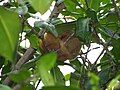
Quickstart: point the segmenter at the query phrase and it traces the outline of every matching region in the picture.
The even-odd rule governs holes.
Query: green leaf
[[[119,86],[120,75],[119,74],[116,78],[112,79],[112,80],[109,84],[107,88],[107,90],[116,90],[115,87],[116,89],[118,85]],[[118,88],[117,90],[119,90]]]
[[[22,65],[21,69],[28,70],[26,69],[34,68],[36,64],[36,62],[38,57],[35,58],[26,63]],[[40,56],[39,55],[39,57],[40,57]]]
[[[13,90],[11,88],[5,85],[0,84],[0,90]]]
[[[90,8],[95,10],[96,12],[100,6],[100,4],[101,0],[90,0],[89,6]]]
[[[85,3],[86,5],[85,0],[79,0],[81,4],[85,5]]]
[[[93,73],[89,73],[90,81],[90,82],[92,86],[92,90],[99,90],[99,77]]]
[[[114,32],[110,29],[106,27],[101,26],[101,28],[99,28],[99,30],[101,34],[105,41],[106,39],[106,42],[109,38],[113,38],[116,39],[120,37],[116,34],[114,34]]]
[[[102,0],[102,2],[107,4],[110,3],[111,0]]]
[[[117,23],[119,21],[118,17],[115,12],[109,12],[107,16],[106,17],[106,21],[107,19],[108,23],[114,23],[112,22]]]
[[[117,39],[112,40],[112,44],[113,48],[112,51],[111,51],[114,56],[115,59],[120,60],[120,37],[119,39],[115,40]]]
[[[36,90],[34,86],[34,85],[23,83],[22,82],[22,87],[20,87],[20,90]]]
[[[70,74],[66,74],[68,75],[65,75],[65,81],[71,80],[70,79]]]
[[[53,67],[56,61],[57,57],[56,53],[52,52],[51,52],[47,54],[42,56],[39,58],[38,57],[38,61],[36,63],[37,66],[40,70],[40,67],[42,67],[46,69],[48,71]]]
[[[99,75],[100,81],[99,82],[101,87],[107,83],[110,77],[109,76],[110,72],[109,68],[108,68],[101,70],[98,75]]]
[[[50,20],[51,24],[56,25],[64,23],[63,22],[61,19],[57,18],[52,18],[54,19]]]
[[[25,80],[30,77],[31,73],[31,71],[29,70],[24,70],[17,72],[17,71],[14,73],[10,74],[10,79],[17,83],[19,83]]]
[[[76,10],[76,6],[74,2],[71,0],[64,0],[65,5],[67,10],[71,12],[74,12]]]
[[[54,67],[51,71],[53,77],[55,82],[55,85],[59,86],[60,85],[64,86],[65,84],[64,76],[58,67]]]
[[[30,5],[28,8],[28,12],[32,13],[36,13],[35,9]]]
[[[3,67],[5,59],[4,58],[0,56],[0,69]]]
[[[77,36],[82,40],[87,43],[92,39],[90,38],[91,36],[89,28],[89,20],[91,19],[87,18],[80,18],[77,20],[76,27],[76,31],[75,35]]]
[[[28,0],[32,6],[35,10],[41,12],[39,13],[44,14],[49,8],[53,0]]]
[[[24,15],[28,13],[28,9],[26,5],[20,5],[22,6],[18,6],[15,11],[20,15]]]
[[[48,71],[53,67],[56,61],[57,57],[56,53],[52,52],[47,54],[43,56],[42,55],[39,59],[38,57],[38,61],[36,63],[36,67],[37,65],[36,69],[38,73],[38,74],[41,78],[44,85],[46,86],[50,86],[55,84],[54,80],[52,76]]]
[[[10,72],[11,70],[11,62],[10,64],[7,60],[7,62],[3,62],[7,64],[4,64],[4,67],[2,67],[1,75],[4,75]],[[3,80],[8,76],[6,76],[2,78],[1,77],[1,81],[5,81]]]
[[[67,31],[71,31],[75,32],[76,22],[74,20],[73,22],[69,22],[56,25],[55,26],[56,29],[59,35],[60,35],[64,32]]]
[[[20,23],[18,14],[11,11],[9,11],[1,7],[0,8],[0,43],[1,41],[0,46],[0,55],[1,55],[7,59],[5,60],[11,60],[15,59],[14,56],[15,58],[15,53],[18,40],[18,38],[20,30]]]
[[[51,87],[43,87],[43,89],[41,90],[80,90],[78,88],[74,88],[69,86],[55,86]]]
[[[32,47],[36,49],[39,47],[39,40],[37,36],[33,34],[29,37],[28,38],[30,42],[31,46]]]
[[[58,34],[56,30],[54,25],[53,24],[41,21],[36,21],[34,24],[35,27],[47,29],[46,30],[51,33],[55,36],[56,36],[57,38]]]
[[[81,62],[77,59],[76,59],[72,61],[70,61],[70,62],[76,71],[78,71],[82,73],[84,72],[82,70],[81,72],[82,66]]]
[[[91,18],[91,20],[95,22],[97,24],[98,23],[97,14],[94,10],[90,9],[88,9],[87,8],[86,13],[89,18]]]
[[[81,80],[80,79],[81,75],[76,72],[72,73],[71,72],[70,79],[70,84],[72,87],[79,88],[80,86],[80,82]]]
[[[55,84],[54,80],[51,74],[43,67],[38,71],[38,72],[44,85],[47,86],[54,86]]]
[[[47,31],[48,31],[52,33],[53,35],[57,37],[58,35],[57,31],[56,30],[54,25],[50,24],[46,27]]]
[[[105,55],[100,59],[100,66],[102,70],[107,68],[111,65],[110,64],[107,54],[103,54]],[[98,65],[99,65],[99,64],[98,63]]]

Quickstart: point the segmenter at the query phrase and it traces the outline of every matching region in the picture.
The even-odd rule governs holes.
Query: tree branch
[[[29,60],[33,55],[35,52],[35,50],[31,47],[29,48],[28,48],[24,54],[19,60],[16,64],[15,67],[14,69],[13,67],[13,72],[15,70],[19,70],[23,64]],[[65,7],[64,3],[63,2],[59,4],[56,3],[52,12],[51,11],[51,15],[49,17],[50,19],[55,18],[57,18],[59,14]],[[9,78],[9,75],[3,82],[3,84],[9,85],[11,82]],[[41,32],[38,33],[41,35]]]

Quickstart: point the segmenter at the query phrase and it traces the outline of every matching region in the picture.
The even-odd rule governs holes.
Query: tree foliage
[[[118,90],[120,89],[120,69],[120,36],[120,0],[8,0],[8,2],[4,2],[4,0],[0,0],[0,74],[0,90],[37,90],[41,82],[45,85],[39,90],[57,90],[61,89],[66,90]],[[102,46],[102,50],[93,64],[90,59],[88,57],[89,53],[95,49],[99,49],[100,47],[91,48],[92,42]],[[60,70],[59,66],[63,66],[66,65],[72,67],[75,71],[64,76]],[[50,17],[46,20],[41,19],[43,18],[38,18],[35,14],[39,12],[42,16],[48,11],[50,11]],[[21,43],[27,39],[30,43],[30,47],[24,47]],[[30,17],[36,20],[33,26],[29,22]],[[68,87],[65,83],[69,80],[70,84]],[[54,7],[50,10],[51,5]],[[69,63],[64,61],[69,60]],[[85,51],[84,53],[84,49],[88,49]]]

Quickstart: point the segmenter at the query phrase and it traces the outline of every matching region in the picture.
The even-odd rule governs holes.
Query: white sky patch
[[[8,0],[3,0],[5,1],[0,2],[0,5],[4,5],[3,4],[8,2]]]
[[[61,72],[62,72],[64,76],[71,73],[72,72],[76,71],[71,67],[67,65],[62,65],[64,66],[57,66],[59,67]]]
[[[87,55],[87,56],[91,63],[94,63],[95,61],[96,60],[103,49],[104,48],[100,45],[95,43],[91,43],[90,49],[93,49],[93,50],[90,51]],[[86,45],[84,49],[82,49],[83,52],[87,52],[87,48]],[[100,48],[94,49],[95,48],[98,47]]]
[[[20,43],[20,47],[21,45],[22,47],[27,49],[28,48],[30,47],[30,43],[28,39],[24,40]]]
[[[22,35],[21,39],[22,37],[22,42],[20,44],[21,47],[26,48],[26,49],[30,47],[30,43],[28,39],[25,38],[26,32],[25,34],[23,31]]]

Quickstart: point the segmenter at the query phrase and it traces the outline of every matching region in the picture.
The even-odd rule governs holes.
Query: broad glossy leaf
[[[43,89],[41,90],[80,90],[78,88],[74,88],[69,86],[55,86],[51,87],[43,87]]]
[[[44,14],[49,8],[53,0],[28,0],[32,6],[35,10],[41,12],[39,13]]]
[[[91,36],[89,28],[89,22],[90,18],[80,18],[77,20],[76,27],[76,31],[75,35],[77,36],[86,43],[87,43],[91,40]]]
[[[50,24],[46,22],[40,21],[36,21],[34,24],[35,27],[47,29],[46,30],[51,33],[55,36],[56,36],[57,38],[58,34],[56,30],[54,25],[50,23]]]
[[[48,71],[53,67],[56,61],[57,57],[56,53],[52,52],[51,52],[47,54],[42,56],[39,58],[38,57],[38,61],[36,63],[37,66],[40,70],[40,67],[42,67],[46,69]]]
[[[7,60],[11,60],[15,59],[14,56],[15,58],[15,53],[18,40],[18,38],[20,30],[20,23],[18,14],[14,12],[4,9],[6,8],[0,7],[0,55],[4,56],[6,59]]]
[[[36,69],[38,73],[38,74],[41,78],[44,85],[47,86],[55,85],[54,79],[53,79],[52,75],[48,72],[54,65],[56,61],[57,57],[56,53],[50,52],[52,53],[45,54],[47,55],[41,56],[42,57],[38,58],[38,61],[36,63],[36,67],[37,65]]]
[[[54,78],[52,76],[44,67],[40,67],[42,68],[39,68],[38,72],[42,81],[45,86],[54,86],[55,84]]]
[[[50,20],[51,24],[55,25],[62,24],[64,22],[59,18],[52,18],[54,19]]]
[[[11,88],[5,85],[0,84],[0,90],[13,90]]]

